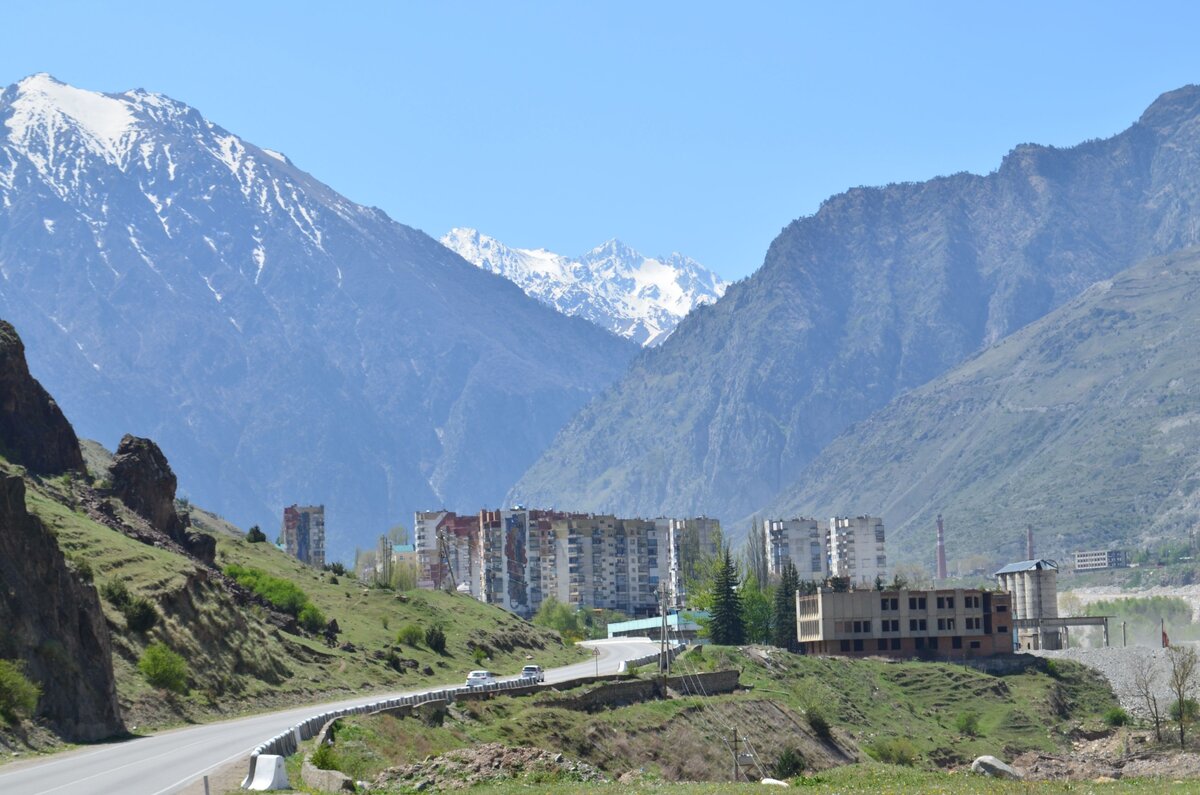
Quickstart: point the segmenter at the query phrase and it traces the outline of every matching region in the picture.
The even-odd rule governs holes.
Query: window
[[[962,649],[962,637],[958,636],[954,636],[952,639],[952,649]]]
[[[878,651],[886,651],[888,643],[886,639],[878,639],[876,647]]]
[[[921,650],[925,648],[926,643],[926,639],[922,637],[916,637],[914,645],[917,650]]]
[[[924,619],[910,619],[909,630],[914,632],[917,631],[925,631],[927,628],[927,621]]]
[[[909,597],[909,610],[926,610],[926,597]]]
[[[890,611],[890,604],[892,600],[888,598],[881,598],[881,611]]]
[[[945,605],[945,598],[938,596],[937,599],[937,609],[944,609]]]
[[[898,605],[900,600],[897,598],[890,598],[890,608],[894,611],[899,609]]]
[[[951,597],[946,597],[946,609],[954,609],[955,605],[954,603],[955,601],[953,596],[949,596]]]
[[[901,642],[899,638],[894,638],[890,640],[891,646],[891,650],[900,650],[901,646]]]
[[[840,643],[840,650],[844,652],[850,651],[850,640],[841,640]]]
[[[996,606],[996,613],[1008,612],[1008,606],[1001,604]]]
[[[930,649],[936,650],[938,647],[938,641],[937,637],[930,637],[928,640],[928,645]]]
[[[981,646],[980,641],[971,641],[969,645],[970,649],[979,649]]]
[[[1008,627],[1004,625],[997,625],[997,634],[1003,634],[1008,632]]]
[[[862,639],[857,639],[853,641],[853,647],[854,651],[864,651],[864,643]]]

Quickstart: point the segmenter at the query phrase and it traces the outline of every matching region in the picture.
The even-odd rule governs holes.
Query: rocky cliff
[[[83,471],[84,464],[77,435],[54,400],[30,373],[26,362],[23,342],[9,322],[0,319],[0,452],[12,462],[21,464],[38,473],[55,474],[70,470]]]
[[[68,566],[53,535],[25,509],[25,483],[20,476],[0,476],[0,657],[24,660],[27,675],[43,688],[36,715],[46,720],[63,738],[73,741],[92,741],[119,734],[125,730],[119,711],[112,665],[109,634],[95,588],[80,582]]]

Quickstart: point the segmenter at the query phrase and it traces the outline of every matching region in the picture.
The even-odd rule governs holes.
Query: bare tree
[[[1152,657],[1139,657],[1135,658],[1132,667],[1132,694],[1142,704],[1146,716],[1152,722],[1156,737],[1156,741],[1161,742],[1162,738],[1161,729],[1164,716],[1156,693],[1159,683],[1159,672]]]
[[[1168,684],[1176,702],[1171,706],[1171,716],[1178,724],[1180,748],[1184,746],[1187,726],[1196,718],[1197,707],[1192,695],[1197,683],[1197,678],[1200,673],[1200,659],[1192,646],[1171,646],[1168,650],[1168,658],[1170,665]]]
[[[768,585],[768,563],[766,550],[764,529],[757,516],[752,519],[752,526],[747,537],[744,555],[744,563],[748,574],[753,576],[758,582],[760,589],[766,589]]]

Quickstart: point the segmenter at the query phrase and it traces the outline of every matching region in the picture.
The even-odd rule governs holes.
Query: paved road
[[[118,795],[165,795],[176,791],[218,767],[247,755],[260,743],[304,719],[327,710],[460,685],[460,680],[427,688],[316,705],[228,721],[168,731],[148,737],[67,752],[41,760],[14,763],[0,768],[0,794],[9,795],[92,795],[99,793]],[[642,639],[618,639],[586,643],[599,652],[592,660],[547,670],[545,680],[550,683],[601,673],[615,673],[621,661],[655,653],[658,644]]]

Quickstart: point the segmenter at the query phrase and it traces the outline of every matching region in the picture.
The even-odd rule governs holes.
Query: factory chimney
[[[944,580],[948,576],[947,572],[944,539],[944,527],[942,515],[939,513],[937,517],[937,564],[936,569],[938,580]]]
[[[1033,529],[1030,523],[1027,527],[1026,552],[1026,560],[1034,560],[1034,542]]]

